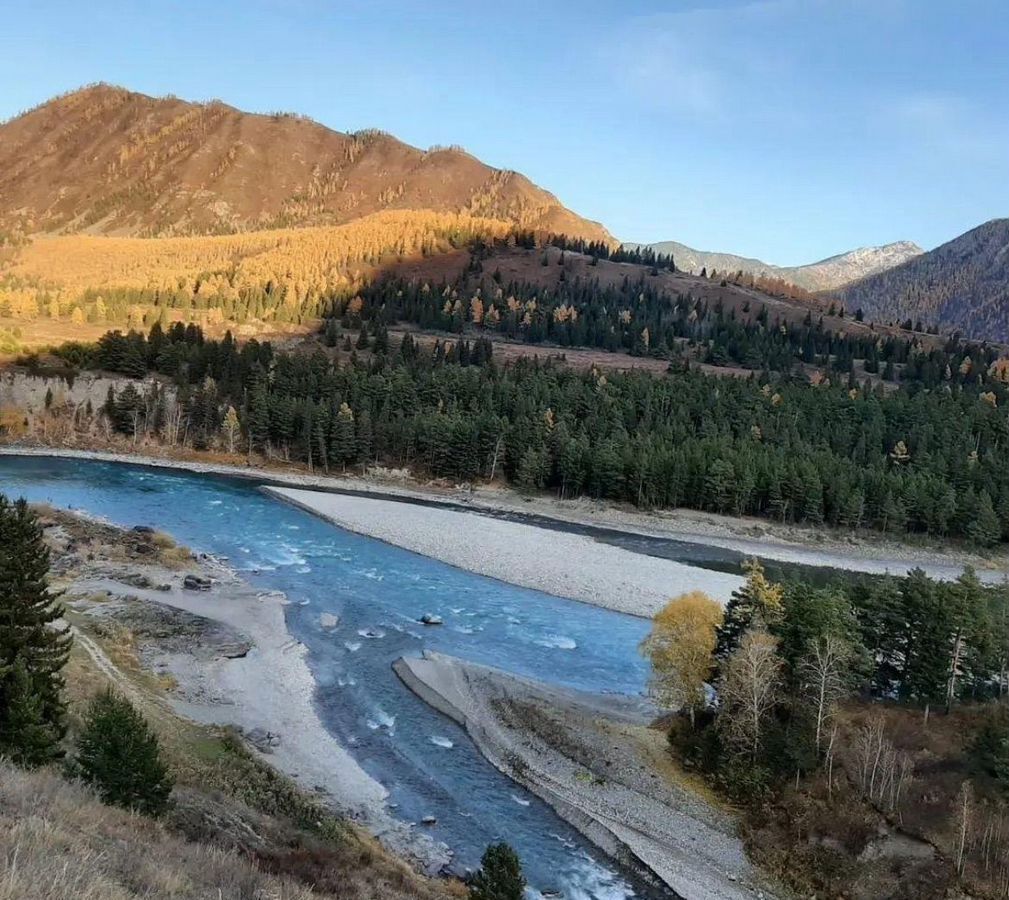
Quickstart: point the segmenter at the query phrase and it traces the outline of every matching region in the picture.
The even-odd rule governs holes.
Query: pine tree
[[[366,350],[369,346],[369,339],[367,326],[367,322],[362,322],[357,340],[355,346],[359,350]]]
[[[71,641],[68,628],[56,626],[63,613],[56,596],[48,589],[49,553],[38,521],[22,498],[12,504],[0,493],[0,753],[27,766],[42,764],[60,756],[59,743],[65,733],[65,706],[60,694],[64,684],[61,671],[68,658]]]
[[[345,401],[340,406],[335,416],[329,451],[330,458],[340,462],[346,468],[347,464],[353,461],[356,451],[355,419],[353,411]]]
[[[84,727],[78,739],[75,757],[69,766],[69,774],[93,785],[104,802],[157,817],[166,811],[173,781],[161,757],[157,738],[144,718],[127,699],[108,688],[92,700],[86,713]]]
[[[966,534],[972,542],[982,547],[988,547],[993,546],[999,542],[1001,535],[1001,524],[994,510],[990,495],[986,491],[982,491],[978,498],[973,515],[966,527]]]
[[[781,615],[782,607],[783,589],[781,585],[769,581],[760,562],[755,558],[745,562],[742,567],[747,576],[745,584],[738,590],[733,592],[726,607],[723,624],[719,627],[715,655],[718,660],[725,660],[736,650],[745,634],[753,627],[773,625]]]
[[[48,763],[57,755],[53,750],[58,744],[61,734],[45,719],[43,703],[34,689],[23,658],[19,657],[4,679],[3,691],[4,713],[4,749],[14,763],[27,768],[31,768]]]
[[[522,900],[526,885],[519,858],[515,851],[506,843],[499,843],[488,846],[483,855],[480,869],[470,881],[470,900]]]

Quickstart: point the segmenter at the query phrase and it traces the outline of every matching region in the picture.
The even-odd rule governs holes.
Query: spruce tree
[[[480,869],[470,881],[470,900],[522,900],[526,885],[519,858],[515,851],[506,843],[499,843],[488,846],[483,855]]]
[[[64,683],[61,671],[67,660],[71,642],[68,627],[58,627],[62,609],[47,583],[50,557],[39,523],[24,499],[11,503],[0,493],[0,753],[23,765],[36,767],[60,756],[60,742],[65,733],[65,707],[61,694]]]
[[[78,739],[75,757],[68,768],[69,774],[93,785],[104,802],[153,816],[160,816],[167,808],[173,781],[161,757],[157,738],[144,718],[125,697],[108,688],[92,700],[86,714],[84,727]]]
[[[718,628],[715,658],[723,662],[736,650],[747,631],[754,627],[767,627],[776,623],[782,612],[783,587],[769,581],[759,560],[754,558],[743,563],[743,569],[747,576],[746,581],[741,588],[733,592],[726,606],[723,624]]]
[[[1001,524],[994,510],[990,495],[986,491],[982,491],[976,502],[973,515],[966,526],[966,534],[971,541],[980,547],[991,547],[998,543],[1001,537]]]

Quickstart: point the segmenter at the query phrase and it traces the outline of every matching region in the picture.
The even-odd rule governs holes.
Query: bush
[[[1001,791],[1009,794],[1009,711],[1003,708],[991,717],[980,729],[971,749],[972,760],[976,769],[994,781]]]
[[[69,774],[94,786],[103,802],[157,817],[166,811],[173,782],[161,757],[158,740],[143,717],[126,698],[109,688],[94,698],[86,712],[84,729],[78,739],[76,756],[69,765]]]
[[[715,781],[730,798],[739,803],[757,807],[768,802],[772,795],[775,782],[773,774],[767,767],[757,762],[753,762],[748,756],[740,754],[731,754],[726,757],[715,777]]]
[[[482,857],[481,868],[472,878],[470,884],[470,900],[523,900],[526,883],[522,873],[520,860],[515,851],[506,843],[498,843],[487,847]]]

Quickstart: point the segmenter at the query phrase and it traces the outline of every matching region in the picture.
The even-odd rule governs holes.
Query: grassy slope
[[[111,682],[140,708],[157,733],[176,780],[172,809],[162,824],[101,805],[87,789],[64,780],[56,771],[25,773],[9,767],[0,767],[0,860],[0,900],[159,898],[272,898],[288,900],[315,898],[415,900],[440,900],[465,894],[458,884],[421,878],[351,824],[335,819],[293,783],[253,756],[230,730],[196,724],[175,715],[165,697],[169,685],[142,668],[126,629],[95,629],[94,619],[66,613],[78,633],[65,674],[72,735],[91,697]],[[169,566],[182,550],[162,537],[158,561]]]

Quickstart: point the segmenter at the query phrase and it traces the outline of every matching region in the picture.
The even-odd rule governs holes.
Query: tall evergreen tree
[[[756,626],[768,627],[776,623],[782,612],[783,587],[769,581],[759,560],[754,558],[745,562],[743,567],[747,577],[743,586],[732,594],[726,607],[724,620],[718,631],[715,655],[718,660],[724,661],[736,650],[747,631]]]
[[[61,671],[67,660],[71,643],[69,628],[58,626],[63,611],[47,584],[50,557],[38,520],[23,498],[12,503],[0,493],[0,753],[25,766],[40,765],[60,756],[59,744],[65,733],[65,705],[60,694],[64,684]]]

